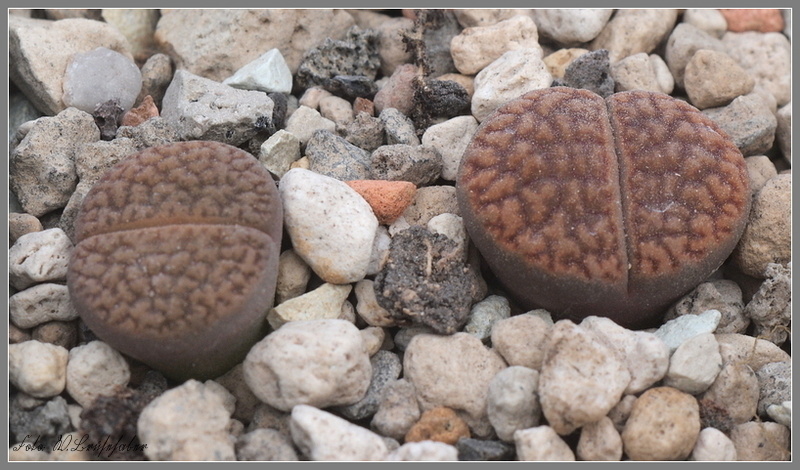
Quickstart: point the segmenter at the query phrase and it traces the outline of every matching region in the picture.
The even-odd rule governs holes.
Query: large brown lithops
[[[733,249],[742,233],[750,207],[749,182],[743,157],[734,144],[716,124],[688,104],[663,94],[635,91],[615,94],[606,99],[585,90],[557,87],[530,92],[500,108],[480,126],[463,157],[457,181],[459,204],[469,233],[494,273],[524,308],[545,307],[558,316],[577,319],[590,315],[604,315],[628,327],[651,325],[671,302],[698,284],[720,266]]]
[[[75,223],[75,244],[67,279],[72,301],[83,319],[96,335],[121,351],[175,378],[213,378],[242,360],[251,346],[266,334],[265,314],[273,303],[282,228],[282,209],[277,189],[268,171],[250,154],[231,146],[214,142],[183,142],[146,149],[114,166],[88,193]]]

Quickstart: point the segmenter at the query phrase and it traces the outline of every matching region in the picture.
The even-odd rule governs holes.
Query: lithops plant
[[[618,93],[606,99],[585,90],[556,87],[531,92],[503,106],[481,124],[463,157],[457,181],[458,202],[469,234],[500,281],[524,308],[542,307],[563,318],[578,320],[589,315],[605,315],[626,327],[642,327],[653,323],[674,300],[703,281],[726,260],[742,233],[750,207],[748,175],[742,155],[726,134],[712,121],[686,103],[662,94],[638,91]]]
[[[196,141],[175,143],[143,150],[114,166],[89,192],[75,221],[75,249],[70,261],[67,280],[71,298],[82,319],[96,335],[120,351],[176,379],[216,377],[243,359],[250,347],[266,334],[265,315],[273,303],[282,230],[282,209],[278,192],[268,171],[252,155],[226,144]]]

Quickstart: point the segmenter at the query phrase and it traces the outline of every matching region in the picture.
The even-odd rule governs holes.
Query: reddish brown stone
[[[356,97],[353,104],[353,110],[354,116],[362,112],[366,113],[370,116],[374,116],[375,109],[373,101],[365,98],[360,97]]]
[[[761,32],[781,32],[784,28],[784,21],[780,9],[720,9],[728,24],[728,30],[734,32],[756,31]]]
[[[353,180],[346,183],[362,196],[368,203],[377,217],[380,224],[388,225],[394,222],[405,210],[413,201],[416,191],[416,186],[412,183],[405,181],[367,180]]]
[[[456,444],[460,438],[470,438],[470,432],[467,423],[457,415],[455,411],[446,407],[437,407],[424,412],[417,423],[412,426],[405,437],[405,442],[417,442],[428,440],[441,442],[452,445]]]
[[[146,95],[139,106],[130,110],[122,116],[121,126],[128,126],[135,127],[153,117],[159,116],[159,110],[155,105],[153,99],[150,95]]]

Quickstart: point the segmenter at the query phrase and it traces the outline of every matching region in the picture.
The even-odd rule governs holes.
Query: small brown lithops
[[[266,334],[265,314],[273,304],[282,231],[282,208],[278,192],[268,171],[252,155],[226,144],[198,141],[177,143],[146,149],[115,165],[90,191],[75,222],[75,248],[69,266],[67,281],[73,304],[94,333],[114,347],[173,378],[211,378],[221,374],[243,359],[250,347]]]
[[[637,327],[651,325],[673,301],[705,279],[726,260],[743,231],[750,206],[748,174],[741,153],[720,128],[693,107],[668,95],[637,91],[618,93],[606,99],[585,90],[556,87],[533,91],[503,106],[481,124],[463,157],[457,181],[459,204],[470,236],[498,278],[523,308],[543,307],[560,317],[578,320],[589,315],[607,316],[624,326]]]

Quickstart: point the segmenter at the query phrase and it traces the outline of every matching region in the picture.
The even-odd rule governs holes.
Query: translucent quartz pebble
[[[132,107],[141,89],[142,83],[141,72],[134,62],[124,55],[104,47],[99,47],[91,51],[76,54],[67,68],[64,81],[64,92],[63,99],[65,106],[74,107],[89,113],[93,113],[97,105],[112,100],[117,100],[120,107],[127,111]]]

